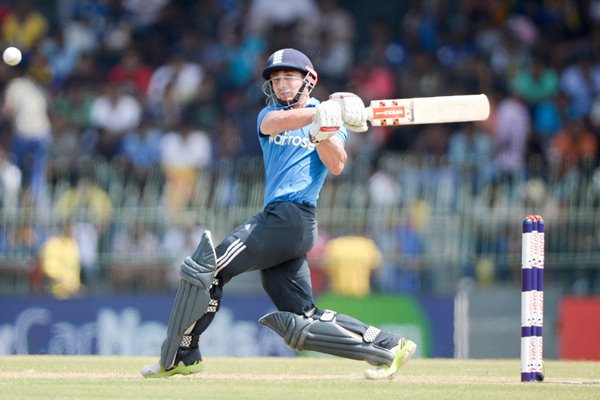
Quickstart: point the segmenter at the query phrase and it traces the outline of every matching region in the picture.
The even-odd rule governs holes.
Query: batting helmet
[[[271,74],[274,72],[282,70],[296,70],[305,73],[310,73],[316,75],[316,73],[311,62],[307,56],[298,50],[290,48],[284,48],[286,49],[281,49],[273,53],[268,59],[265,67],[262,72],[262,75],[264,79],[268,80]]]

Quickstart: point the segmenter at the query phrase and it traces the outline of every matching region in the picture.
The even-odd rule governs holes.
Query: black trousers
[[[219,280],[219,285],[211,287],[211,298],[220,302],[222,294],[222,287],[234,277],[244,272],[260,270],[263,287],[278,310],[290,312],[301,315],[315,307],[308,264],[306,255],[316,242],[318,233],[315,207],[291,202],[279,202],[268,205],[264,210],[233,230],[216,248],[217,262],[217,271],[215,277]],[[361,335],[365,333],[369,326],[350,316],[337,314],[337,323],[346,329]],[[398,343],[399,335],[381,331],[373,342],[374,345],[390,349]],[[192,335],[198,336],[207,329],[214,317],[215,312],[208,312],[198,320],[193,329]],[[319,309],[313,317],[318,318],[323,311]],[[191,343],[197,343],[197,338]]]
[[[263,288],[271,299],[278,310],[301,314],[303,310],[312,307],[314,303],[309,268],[306,255],[317,241],[316,207],[290,202],[279,202],[268,205],[262,212],[257,214],[235,229],[216,247],[217,261],[217,271],[216,276],[224,285],[237,275],[247,271],[260,270]]]

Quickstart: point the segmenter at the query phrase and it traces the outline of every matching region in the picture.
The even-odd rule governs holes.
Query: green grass
[[[365,400],[376,399],[405,399],[409,400],[428,399],[442,400],[497,399],[544,399],[579,400],[600,398],[600,362],[586,362],[545,361],[546,380],[542,383],[520,383],[518,360],[467,360],[421,359],[413,360],[401,370],[399,375],[392,381],[366,381],[361,372],[367,367],[366,363],[334,358],[207,358],[205,371],[197,375],[153,380],[145,380],[139,373],[141,366],[155,360],[147,357],[49,356],[0,356],[0,398],[9,400],[50,399],[186,399],[245,399],[252,400],[283,399],[300,399],[304,400],[331,399]]]

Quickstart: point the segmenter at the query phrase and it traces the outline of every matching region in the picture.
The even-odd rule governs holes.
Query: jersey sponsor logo
[[[269,143],[272,143],[276,145],[285,146],[290,145],[295,147],[299,147],[306,148],[312,150],[316,147],[308,138],[304,137],[282,134],[281,134],[274,137],[273,136],[269,137]]]

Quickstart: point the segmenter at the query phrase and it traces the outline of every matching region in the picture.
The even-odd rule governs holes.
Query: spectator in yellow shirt
[[[48,22],[45,16],[34,9],[33,4],[31,0],[19,0],[13,12],[6,17],[2,25],[2,41],[4,45],[11,45],[19,47],[23,50],[27,51],[35,47],[44,37],[48,29]]]
[[[61,194],[58,198],[56,203],[54,212],[57,217],[81,220],[92,223],[99,233],[103,233],[110,223],[112,215],[113,209],[112,201],[109,195],[96,181],[92,165],[90,160],[86,160],[86,164],[82,167],[85,171],[78,177],[73,177],[72,182],[72,187]]]
[[[72,297],[81,293],[82,288],[80,278],[81,271],[79,250],[76,241],[72,238],[71,225],[69,222],[62,222],[59,233],[48,238],[46,242],[42,245],[40,252],[40,267],[44,277],[48,281],[51,293],[56,297],[63,299]]]
[[[370,278],[372,271],[379,267],[382,262],[382,255],[380,251],[373,240],[360,236],[345,236],[332,239],[326,244],[324,252],[324,263],[330,282],[330,288],[333,293],[341,295],[356,296],[364,296],[370,294]]]

